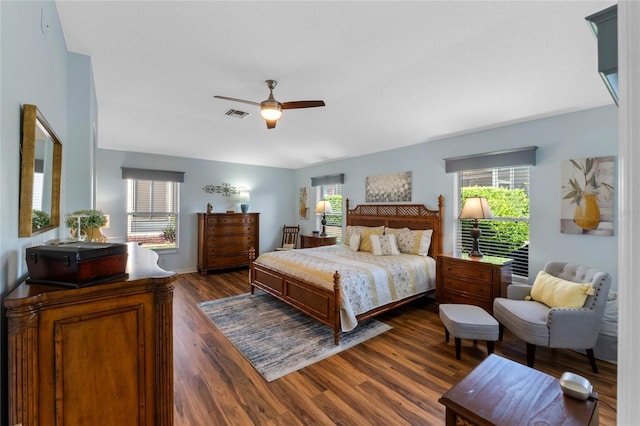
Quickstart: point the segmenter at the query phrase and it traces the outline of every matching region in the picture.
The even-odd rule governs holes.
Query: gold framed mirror
[[[19,237],[27,237],[53,229],[60,225],[60,193],[62,150],[62,144],[52,129],[36,106],[25,104],[23,108],[22,127],[21,164],[20,196],[19,211]]]

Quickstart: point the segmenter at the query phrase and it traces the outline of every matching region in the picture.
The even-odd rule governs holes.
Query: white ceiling
[[[305,1],[56,1],[68,50],[91,56],[98,102],[98,146],[104,148],[249,164],[293,168],[402,147],[462,133],[614,103],[597,73],[596,40],[583,17],[612,5],[613,1],[381,1],[377,2]],[[214,99],[214,94],[262,102],[268,95],[265,79],[278,80],[274,95],[280,101],[324,99],[327,107],[285,111],[276,128],[268,131],[256,106]],[[224,115],[231,107],[252,113],[242,120]]]

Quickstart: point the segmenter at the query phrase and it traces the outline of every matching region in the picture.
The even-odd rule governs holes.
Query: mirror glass
[[[59,227],[61,162],[62,152],[62,144],[35,105],[23,105],[21,164],[20,211],[19,218],[19,237],[27,237]]]

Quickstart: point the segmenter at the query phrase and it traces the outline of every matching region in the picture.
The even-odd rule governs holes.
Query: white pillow
[[[351,235],[348,247],[353,251],[358,251],[359,249],[361,236],[357,233],[355,233]]]
[[[397,244],[401,253],[414,254],[423,256],[427,256],[430,247],[433,230],[432,229],[426,230],[412,230],[408,228],[391,228],[385,227],[385,234],[391,235],[395,235],[397,239]]]
[[[400,255],[400,252],[398,248],[395,235],[392,234],[388,235],[370,235],[372,250],[373,254],[377,256],[392,255]]]

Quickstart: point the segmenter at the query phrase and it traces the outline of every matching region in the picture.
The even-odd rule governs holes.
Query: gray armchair
[[[591,283],[594,290],[593,295],[588,296],[582,308],[550,308],[544,304],[531,300],[524,300],[531,290],[531,285],[511,284],[507,290],[507,298],[495,298],[493,306],[494,316],[500,324],[500,341],[505,327],[527,343],[527,365],[533,368],[536,346],[541,346],[579,350],[585,350],[593,371],[598,372],[593,350],[597,340],[612,280],[608,273],[578,265],[556,262],[548,262],[544,269],[547,273],[565,280],[580,283]]]

